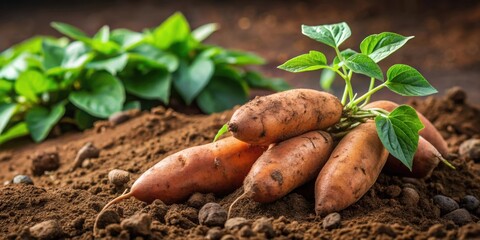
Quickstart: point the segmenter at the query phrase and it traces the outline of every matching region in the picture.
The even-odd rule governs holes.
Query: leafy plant
[[[413,157],[417,149],[419,137],[418,133],[424,126],[420,121],[414,109],[406,105],[400,106],[389,113],[381,109],[366,109],[362,108],[370,101],[371,95],[385,87],[398,94],[405,96],[426,96],[437,92],[417,70],[410,66],[402,64],[395,64],[388,69],[385,77],[378,63],[399,49],[414,37],[406,37],[395,33],[387,32],[368,36],[360,43],[360,52],[350,49],[341,50],[340,45],[351,36],[351,30],[345,22],[330,25],[312,26],[302,25],[302,33],[308,37],[331,47],[335,50],[336,55],[331,63],[328,63],[326,56],[321,52],[313,51],[291,59],[278,67],[289,72],[302,72],[322,69],[320,84],[325,89],[329,89],[337,74],[345,81],[344,92],[341,101],[344,107],[344,116],[338,124],[329,131],[341,135],[368,119],[374,119],[379,137],[386,149],[411,170]],[[369,90],[359,97],[353,90],[352,85],[353,73],[364,75],[370,78]]]
[[[157,27],[139,32],[123,29],[110,30],[109,26],[104,26],[92,37],[75,27],[64,23],[54,22],[51,26],[66,36],[61,38],[46,37],[40,36],[29,39],[0,53],[0,144],[14,138],[30,134],[36,142],[44,140],[55,125],[61,122],[72,123],[81,129],[90,127],[95,120],[106,118],[115,113],[126,109],[141,108],[159,104],[168,105],[173,97],[188,105],[195,104],[205,113],[219,112],[246,101],[251,87],[269,89],[278,91],[290,88],[283,80],[267,78],[245,68],[249,65],[263,64],[264,60],[255,54],[225,49],[221,47],[201,43],[219,28],[216,24],[206,24],[192,31],[184,16],[180,13],[175,13]]]

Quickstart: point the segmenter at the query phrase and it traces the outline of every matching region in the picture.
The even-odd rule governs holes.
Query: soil
[[[246,199],[239,201],[233,209],[232,217],[244,217],[248,220],[247,227],[229,229],[199,225],[197,214],[205,202],[216,202],[227,208],[243,191],[239,188],[227,196],[197,195],[188,201],[166,206],[160,200],[148,205],[132,198],[115,205],[101,218],[99,237],[111,239],[203,239],[208,235],[211,239],[262,238],[295,239],[469,239],[480,238],[479,210],[470,212],[471,221],[458,225],[444,217],[432,198],[440,193],[459,202],[466,194],[480,198],[480,163],[458,154],[459,145],[470,139],[480,139],[479,78],[480,7],[478,1],[465,1],[454,5],[445,0],[437,1],[402,1],[386,4],[382,1],[360,1],[325,3],[314,1],[231,1],[227,3],[211,0],[198,4],[192,1],[170,1],[167,6],[160,1],[41,1],[18,0],[0,3],[0,49],[36,34],[56,34],[48,25],[50,21],[64,21],[75,25],[91,34],[104,24],[137,30],[156,25],[175,10],[182,11],[195,27],[208,22],[219,22],[223,28],[207,42],[257,52],[268,60],[269,64],[258,69],[268,75],[283,77],[297,87],[318,88],[318,74],[288,74],[274,69],[279,64],[291,57],[312,49],[320,49],[318,44],[300,35],[299,24],[315,24],[348,21],[354,33],[345,47],[351,47],[367,34],[384,31],[394,31],[407,35],[416,35],[415,39],[383,65],[401,62],[417,67],[444,96],[409,100],[411,104],[432,121],[449,143],[450,154],[448,158],[458,169],[452,170],[441,164],[428,179],[413,179],[381,174],[377,182],[361,200],[340,213],[341,219],[338,224],[338,216],[328,218],[329,228],[322,227],[324,218],[315,216],[310,184],[271,204],[258,204]],[[210,142],[219,128],[229,119],[234,110],[208,116],[183,114],[170,109],[159,107],[147,112],[128,112],[129,118],[116,123],[107,121],[97,122],[94,128],[81,133],[69,133],[49,139],[39,145],[23,139],[1,146],[0,157],[0,201],[0,239],[29,239],[33,235],[44,234],[44,238],[92,239],[94,218],[105,204],[122,193],[126,186],[109,184],[108,174],[113,168],[128,171],[131,177],[129,186],[146,170],[165,157],[186,148]],[[99,150],[99,155],[92,154],[76,169],[77,152],[89,143]],[[19,174],[29,175],[34,185],[10,183]],[[393,99],[389,91],[381,91],[377,98]],[[445,93],[446,89],[454,85],[463,86],[466,92],[456,89]],[[407,99],[393,97],[395,101],[403,102]],[[259,226],[258,221],[263,221],[264,231]],[[337,85],[334,90],[341,91]]]
[[[130,120],[117,125],[107,121],[98,122],[94,128],[81,133],[68,134],[39,144],[9,144],[0,154],[0,182],[10,181],[17,174],[29,175],[33,179],[34,185],[8,183],[0,188],[0,235],[7,239],[18,239],[29,234],[27,229],[39,223],[49,220],[58,220],[61,237],[76,239],[91,239],[94,219],[101,208],[110,200],[121,194],[124,189],[109,183],[108,174],[111,169],[127,170],[133,179],[166,156],[185,148],[210,142],[219,128],[231,115],[232,111],[207,116],[201,115],[185,115],[159,106],[148,112],[129,112]],[[448,157],[458,170],[452,170],[440,164],[429,179],[411,179],[381,174],[377,182],[360,201],[341,212],[341,222],[337,228],[327,229],[322,228],[322,218],[314,216],[312,195],[307,191],[297,191],[271,204],[259,204],[249,200],[240,200],[233,209],[231,217],[244,217],[252,222],[262,217],[272,218],[275,238],[283,239],[332,239],[370,238],[425,239],[431,237],[438,237],[450,239],[480,237],[480,225],[476,223],[479,216],[472,213],[472,222],[459,227],[451,221],[441,217],[439,208],[433,202],[432,197],[439,194],[451,197],[458,202],[466,195],[480,196],[480,164],[458,155],[458,146],[467,139],[480,138],[480,110],[454,98],[454,93],[441,98],[432,98],[414,101],[410,103],[427,116],[441,131],[448,141],[451,153]],[[202,196],[227,208],[233,200],[243,192],[241,188],[228,195],[215,197],[199,195],[188,201],[167,206],[158,201],[148,205],[132,198],[114,205],[101,221],[99,235],[106,238],[124,238],[140,236],[150,239],[200,239],[206,236],[211,228],[198,224],[198,212],[202,205]],[[100,152],[99,157],[86,159],[82,166],[72,171],[77,152],[90,141]],[[243,230],[229,230],[213,227],[220,236],[229,234],[236,237],[252,235],[257,238],[264,238],[266,234]],[[50,169],[40,176],[34,175],[39,168],[37,159],[59,159],[58,169]],[[136,221],[138,213],[146,213],[143,217],[148,227],[142,231],[128,226],[128,221]],[[419,200],[412,200],[403,188],[412,188],[419,194]],[[118,224],[126,219],[127,223]],[[51,167],[47,161],[46,166]]]

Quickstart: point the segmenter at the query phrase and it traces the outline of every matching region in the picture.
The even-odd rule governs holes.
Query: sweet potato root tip
[[[418,117],[425,127],[418,133],[434,146],[442,156],[448,156],[448,145],[440,133],[435,127],[424,115],[417,111]],[[380,108],[389,111],[391,111],[399,105],[393,102],[383,100],[379,101],[372,102],[366,105],[365,108]]]
[[[226,193],[234,190],[242,185],[243,180],[255,161],[266,149],[266,147],[252,145],[238,140],[232,137],[228,137],[215,142],[190,148],[183,150],[164,159],[142,174],[134,183],[131,189],[131,195],[142,201],[149,203],[156,199],[160,199],[167,204],[175,203],[183,200],[195,192],[208,192],[220,194]]]
[[[236,110],[229,122],[229,128],[236,138],[249,143],[257,145],[267,145],[297,136],[306,132],[318,129],[325,129],[333,125],[339,121],[342,114],[343,107],[338,99],[334,96],[328,93],[309,89],[295,89],[262,97],[256,98]]]
[[[332,137],[328,133],[321,131],[312,131],[296,137],[280,142],[266,151],[255,163],[244,181],[244,192],[255,201],[264,203],[268,202],[272,202],[284,196],[299,186],[313,179],[317,176],[320,169],[325,163],[329,155],[333,149],[333,142]]]
[[[320,172],[315,184],[315,210],[317,214],[323,216],[330,213],[342,210],[359,200],[370,188],[374,184],[380,173],[385,163],[388,156],[388,152],[383,146],[377,134],[374,122],[368,122],[360,125],[347,134],[334,149],[327,162]]]

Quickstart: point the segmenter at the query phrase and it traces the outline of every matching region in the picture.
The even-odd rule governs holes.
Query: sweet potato
[[[446,142],[440,133],[430,121],[422,114],[417,111],[417,114],[420,120],[423,124],[426,127],[418,133],[429,142],[440,152],[442,156],[448,156],[448,146]],[[376,101],[370,103],[365,106],[365,108],[378,108],[390,111],[394,110],[399,105],[395,103],[390,101]]]
[[[336,146],[327,162],[320,172],[315,184],[315,210],[318,215],[323,216],[330,213],[342,210],[359,200],[370,188],[374,184],[380,173],[385,163],[388,156],[388,152],[383,146],[377,134],[375,124],[372,120],[360,125],[349,132]]]
[[[304,133],[312,130],[325,129],[335,124],[340,120],[342,113],[342,106],[339,100],[334,96],[328,93],[309,89],[296,89],[256,98],[237,109],[228,124],[229,128],[235,138],[256,145],[267,145],[281,141]]]
[[[395,175],[407,177],[422,178],[430,176],[430,175],[437,166],[442,159],[442,157],[435,147],[422,137],[419,138],[418,148],[413,160],[412,171],[411,171],[402,163],[392,155],[390,154],[384,167],[384,171],[390,174]]]
[[[244,181],[244,189],[246,196],[251,198],[255,201],[264,203],[268,202],[272,202],[284,196],[299,186],[315,178],[327,160],[333,148],[334,144],[332,138],[328,133],[317,130],[300,135],[281,142],[266,151],[254,164]]]
[[[232,137],[228,137],[219,141],[186,149],[170,156],[164,159],[152,167],[140,176],[134,183],[131,188],[130,194],[141,201],[148,202],[159,199],[168,204],[178,202],[185,199],[195,192],[216,193],[220,194],[232,191],[241,186],[244,179],[254,162],[266,149],[260,146],[254,146],[236,139]]]

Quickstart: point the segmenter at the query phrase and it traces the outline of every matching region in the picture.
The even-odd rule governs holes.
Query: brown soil
[[[163,108],[156,108],[149,112],[131,112],[132,117],[129,121],[115,126],[108,122],[98,122],[95,128],[82,133],[70,134],[38,144],[27,143],[22,146],[7,146],[0,154],[0,178],[2,182],[11,180],[17,174],[31,175],[35,185],[10,184],[0,187],[0,235],[7,239],[19,238],[27,233],[26,229],[46,220],[58,219],[65,238],[82,239],[91,239],[93,223],[98,212],[108,201],[121,194],[121,190],[108,183],[107,173],[113,169],[122,169],[130,172],[133,180],[158,161],[171,154],[185,148],[210,142],[217,130],[231,115],[231,111],[210,116],[188,116]],[[450,239],[480,237],[480,225],[472,223],[460,227],[448,220],[441,218],[439,208],[433,204],[432,197],[437,194],[449,196],[458,201],[467,194],[480,197],[480,172],[479,163],[457,156],[458,145],[466,139],[480,138],[479,110],[461,102],[446,99],[430,98],[424,101],[415,101],[411,103],[435,123],[447,139],[451,150],[450,158],[458,169],[454,171],[441,164],[429,179],[413,180],[382,174],[372,189],[357,203],[341,212],[342,220],[339,229],[327,230],[322,228],[322,219],[314,214],[312,196],[302,191],[291,194],[271,204],[260,204],[241,199],[232,212],[232,217],[241,216],[253,221],[263,216],[272,217],[276,237],[282,239],[330,239],[373,238],[424,239],[434,236],[440,236]],[[131,198],[112,207],[113,217],[102,220],[101,226],[108,225],[108,231],[101,229],[100,236],[135,237],[135,231],[122,230],[118,224],[112,224],[138,213],[147,213],[153,220],[150,231],[143,236],[151,239],[172,238],[183,239],[202,238],[208,233],[209,227],[199,225],[197,219],[198,209],[183,203],[164,206],[158,201],[148,205]],[[41,176],[32,176],[32,162],[44,153],[52,154],[57,153],[60,160],[60,167]],[[100,150],[100,157],[86,160],[90,163],[70,173],[77,151],[89,141]],[[418,205],[407,205],[402,195],[395,194],[395,188],[412,187],[421,195]],[[216,196],[215,201],[226,207],[241,194],[241,188],[227,196]],[[229,232],[225,230],[223,234],[240,235],[239,231]],[[265,235],[253,235],[261,239]],[[473,215],[475,223],[479,218]],[[458,128],[453,126],[468,126]]]

